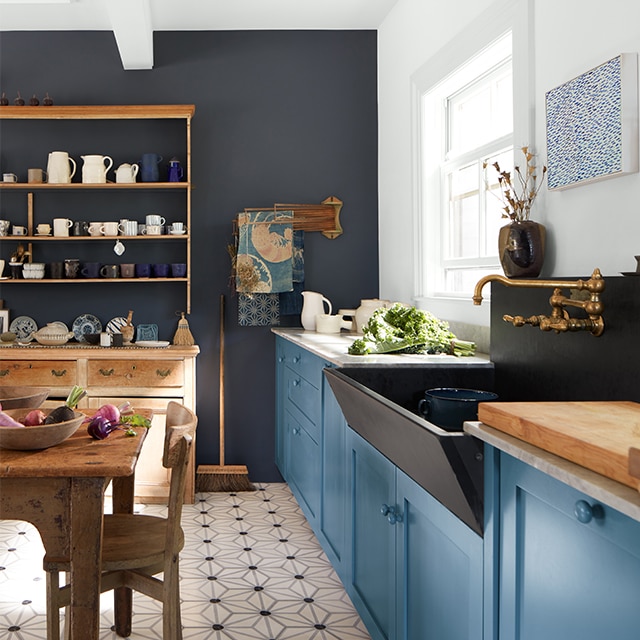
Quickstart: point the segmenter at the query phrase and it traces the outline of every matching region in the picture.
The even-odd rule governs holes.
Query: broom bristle
[[[173,338],[173,344],[180,346],[192,346],[195,342],[194,338],[190,331],[188,322],[185,317],[185,313],[181,313],[181,318],[178,323],[178,327]]]
[[[232,492],[255,491],[255,487],[249,480],[247,467],[242,465],[227,465],[223,466],[213,465],[201,465],[197,467],[196,480],[196,491],[201,492]]]

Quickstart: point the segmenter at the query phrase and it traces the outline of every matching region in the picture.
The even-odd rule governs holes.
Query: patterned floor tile
[[[195,505],[185,505],[182,520],[186,541],[180,560],[183,635],[185,640],[366,640],[370,638],[287,485],[278,483],[257,485],[256,491],[237,493],[198,493]],[[43,640],[45,636],[45,577],[42,568],[43,547],[36,529],[28,523],[0,520],[0,640]],[[130,640],[162,640],[161,604],[140,594],[134,594],[134,612]],[[118,640],[113,629],[113,596],[108,593],[102,595],[100,640]],[[137,505],[136,512],[166,517],[164,505]]]

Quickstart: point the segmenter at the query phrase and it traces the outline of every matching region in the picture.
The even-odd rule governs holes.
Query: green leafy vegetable
[[[389,308],[381,308],[374,311],[363,331],[363,337],[355,340],[347,352],[352,355],[395,353],[434,354],[443,353],[458,356],[470,356],[475,354],[475,343],[459,340],[449,329],[448,323],[437,318],[430,312],[419,310],[411,306],[396,303]]]
[[[121,424],[125,424],[131,427],[138,427],[151,428],[151,421],[147,418],[139,414],[133,414],[121,416]]]

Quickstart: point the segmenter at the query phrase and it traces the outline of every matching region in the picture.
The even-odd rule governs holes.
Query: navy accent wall
[[[12,101],[18,90],[26,99],[49,92],[56,104],[196,104],[193,126],[192,297],[191,330],[201,350],[197,366],[198,424],[197,463],[218,463],[218,303],[221,292],[227,295],[226,392],[226,463],[247,465],[253,481],[280,480],[274,461],[274,340],[269,328],[240,328],[236,322],[236,301],[228,290],[229,262],[226,246],[231,240],[231,220],[244,207],[268,206],[276,202],[316,203],[333,194],[344,201],[342,220],[345,234],[332,242],[317,233],[305,234],[306,288],[324,293],[336,308],[358,306],[359,299],[378,296],[377,193],[377,56],[376,31],[252,31],[244,32],[156,32],[154,70],[123,71],[112,32],[8,32],[0,34],[0,88]],[[80,155],[98,153],[113,156],[115,165],[136,161],[144,150],[181,158],[183,127],[165,123],[124,123],[121,129],[107,123],[24,123],[0,121],[0,171],[25,174],[28,167],[45,167],[49,150],[68,150],[81,167]],[[70,325],[82,313],[94,313],[103,323],[134,309],[134,323],[158,323],[161,339],[172,339],[178,323],[174,312],[185,307],[181,285],[62,285],[0,286],[0,294],[12,316],[29,315],[40,324],[59,319]],[[184,197],[143,195],[64,193],[35,195],[36,220],[60,216],[91,220],[143,219],[146,213],[157,212],[168,218],[183,205]],[[108,262],[168,261],[166,253],[130,244],[120,260],[105,246],[91,258],[82,254],[81,259]],[[0,193],[0,216],[26,225],[26,194]],[[2,257],[8,259],[13,243],[3,243]],[[75,254],[82,250],[75,244],[58,250]]]
[[[549,315],[551,308],[548,301],[553,289],[526,289],[508,288],[498,283],[492,283],[491,358],[495,364],[495,388],[501,399],[507,401],[554,401],[627,400],[640,402],[640,343],[638,339],[638,323],[640,316],[640,277],[605,277],[606,288],[601,297],[604,307],[605,332],[598,338],[587,332],[566,333],[544,332],[537,327],[527,326],[516,328],[502,320],[503,315]],[[568,309],[573,317],[586,317],[581,310]],[[587,280],[590,274],[578,276]],[[578,279],[570,276],[562,280]]]

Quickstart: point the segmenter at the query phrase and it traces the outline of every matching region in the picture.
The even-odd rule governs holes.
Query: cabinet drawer
[[[285,408],[289,411],[295,414],[300,413],[306,418],[305,424],[308,424],[307,429],[316,442],[319,442],[321,418],[321,395],[320,391],[299,374],[285,366],[284,375],[284,383],[286,391],[286,403]]]
[[[136,387],[181,387],[184,383],[184,363],[180,360],[131,361],[113,360],[97,360],[88,362],[88,387],[123,387],[127,388]]]
[[[305,378],[307,381],[318,389],[320,389],[322,384],[322,370],[328,363],[301,347],[285,340],[280,340],[281,347],[278,351],[278,361],[284,364],[299,375]]]
[[[11,385],[26,385],[56,387],[70,387],[76,383],[77,375],[77,361],[64,360],[36,361],[29,362],[21,360],[1,360],[0,365],[0,384]]]

